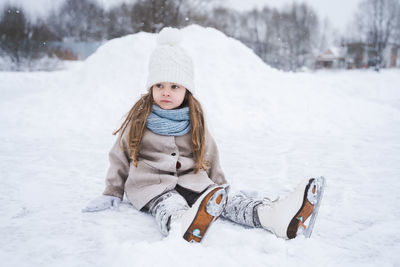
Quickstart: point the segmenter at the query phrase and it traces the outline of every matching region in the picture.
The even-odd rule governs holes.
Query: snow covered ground
[[[0,266],[300,266],[400,266],[400,163],[400,70],[319,72],[315,73],[283,73],[267,66],[245,46],[215,30],[191,26],[184,29],[184,45],[195,61],[197,96],[206,111],[208,125],[218,144],[223,168],[234,190],[252,190],[269,197],[288,194],[303,178],[324,175],[328,183],[315,228],[311,239],[298,238],[290,241],[281,240],[263,229],[250,229],[222,220],[216,221],[202,244],[190,244],[173,235],[163,239],[152,217],[136,210],[126,203],[117,211],[108,210],[96,213],[81,213],[81,209],[104,190],[104,179],[108,166],[107,153],[116,138],[110,134],[121,124],[124,115],[144,90],[148,58],[155,44],[155,35],[142,33],[113,40],[100,47],[97,52],[84,62],[65,71],[25,73],[0,72]]]

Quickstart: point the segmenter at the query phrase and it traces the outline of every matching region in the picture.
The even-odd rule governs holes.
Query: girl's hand
[[[121,200],[119,197],[117,197],[106,195],[102,195],[89,202],[89,203],[83,210],[82,208],[82,212],[92,212],[104,210],[109,208],[118,210]]]

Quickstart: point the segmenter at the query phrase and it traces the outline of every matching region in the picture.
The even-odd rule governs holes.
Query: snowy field
[[[262,196],[284,196],[306,177],[325,176],[328,183],[312,237],[284,241],[261,229],[250,229],[222,220],[216,221],[202,244],[190,244],[172,234],[165,239],[160,235],[152,217],[136,210],[126,203],[117,211],[108,210],[96,213],[81,213],[81,209],[92,199],[102,193],[108,164],[108,152],[115,139],[111,134],[121,123],[123,117],[144,90],[148,58],[155,45],[155,35],[142,33],[110,41],[84,62],[58,72],[0,73],[0,266],[120,266],[364,266],[400,266],[400,70],[385,70],[380,73],[366,70],[306,73],[283,73],[267,66],[245,46],[215,30],[192,26],[184,29],[184,46],[194,59],[196,71],[196,95],[205,109],[209,128],[218,143],[222,165],[233,191],[242,190],[258,192]]]

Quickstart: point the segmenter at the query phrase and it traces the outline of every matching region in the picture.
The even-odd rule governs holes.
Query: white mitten
[[[121,199],[118,197],[107,195],[102,195],[89,202],[89,203],[83,210],[82,208],[82,212],[92,212],[104,210],[109,208],[114,209],[118,209],[121,202]]]

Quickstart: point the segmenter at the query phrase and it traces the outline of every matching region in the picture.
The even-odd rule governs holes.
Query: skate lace
[[[280,197],[278,196],[273,200],[267,197],[264,197],[262,200],[262,204],[264,205],[271,206],[275,203],[279,201]]]
[[[183,216],[186,212],[188,210],[180,210],[175,213],[176,214],[171,215],[171,223],[175,222],[179,222]]]

